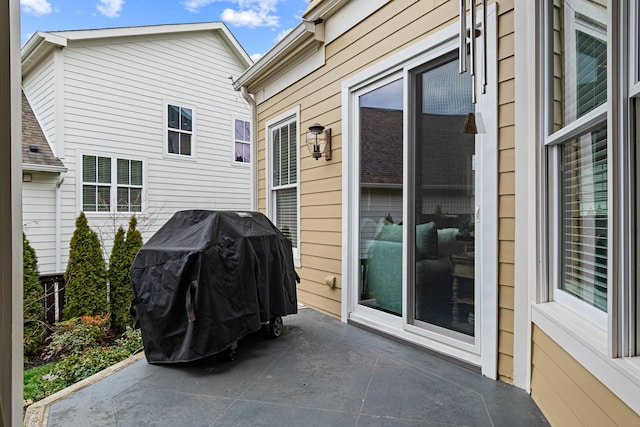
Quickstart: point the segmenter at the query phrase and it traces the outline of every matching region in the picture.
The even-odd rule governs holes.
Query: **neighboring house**
[[[558,425],[640,425],[640,306],[637,261],[640,240],[635,230],[640,213],[637,209],[640,75],[639,6],[599,0],[488,1],[487,11],[477,10],[476,82],[468,72],[459,74],[459,57],[465,57],[458,1],[312,0],[302,22],[233,83],[240,92],[253,95],[254,134],[259,136],[253,152],[261,167],[253,170],[259,209],[291,234],[300,281],[298,296],[302,302],[351,323],[387,334],[459,361],[494,379],[511,383],[530,392],[551,423]],[[316,140],[316,122],[331,130],[332,158],[312,156],[306,140]]]
[[[23,197],[23,221],[25,231],[37,253],[41,274],[65,271],[70,241],[78,214],[84,210],[93,229],[99,234],[108,257],[117,226],[126,225],[131,215],[137,215],[144,240],[148,239],[176,211],[186,209],[219,209],[246,210],[252,208],[250,106],[233,88],[231,77],[240,75],[252,61],[223,23],[207,23],[35,33],[22,48],[23,90],[44,135],[25,142]],[[47,153],[53,165],[30,160],[28,147],[37,143],[41,156]],[[25,114],[26,122],[35,127],[35,121]]]
[[[22,97],[22,150],[23,214],[24,231],[28,233],[31,244],[39,247],[38,256],[40,271],[53,272],[56,260],[55,241],[57,233],[57,227],[56,217],[60,207],[59,202],[59,191],[62,178],[67,171],[63,163],[54,155],[48,142],[32,109],[23,92]]]

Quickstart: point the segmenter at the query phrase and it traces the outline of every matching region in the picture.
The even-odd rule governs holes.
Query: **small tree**
[[[23,303],[24,335],[23,348],[24,354],[29,354],[35,351],[43,341],[47,334],[46,321],[44,307],[44,292],[43,287],[39,279],[39,273],[37,265],[37,259],[35,251],[29,242],[24,232],[23,234]]]
[[[130,286],[129,271],[130,264],[127,263],[128,257],[127,249],[125,239],[125,233],[122,227],[119,227],[115,235],[112,251],[109,261],[109,268],[108,272],[111,315],[111,325],[114,330],[119,331],[124,331],[129,322],[130,316],[128,310],[130,300],[128,295],[131,294]]]
[[[126,244],[129,257],[129,266],[132,264],[138,252],[143,244],[142,237],[140,232],[137,228],[137,219],[135,215],[130,218],[129,224],[126,235]]]
[[[109,265],[110,295],[110,301],[112,317],[112,327],[118,331],[124,331],[127,326],[130,326],[131,322],[129,311],[129,307],[133,298],[133,291],[130,276],[130,268],[137,253],[142,245],[142,238],[140,232],[136,229],[137,221],[136,217],[132,216],[130,220],[125,239],[125,234],[121,226],[116,233]]]
[[[76,226],[70,244],[69,258],[65,275],[65,305],[63,311],[65,320],[84,315],[105,315],[108,311],[106,269],[99,240],[97,234],[91,230],[84,212],[81,212],[76,221]]]

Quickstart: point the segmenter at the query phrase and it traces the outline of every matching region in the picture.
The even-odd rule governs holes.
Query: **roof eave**
[[[303,21],[292,30],[279,42],[249,68],[237,79],[233,83],[234,88],[238,90],[243,86],[248,86],[262,79],[279,67],[273,67],[274,64],[278,64],[284,58],[289,57],[292,53],[312,44],[324,42],[324,29],[320,23],[317,24],[309,21]]]
[[[23,163],[22,168],[23,171],[36,172],[45,172],[62,173],[66,173],[68,169],[63,166],[43,165],[39,164]]]

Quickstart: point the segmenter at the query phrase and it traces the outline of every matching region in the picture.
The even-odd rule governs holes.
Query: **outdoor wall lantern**
[[[310,153],[315,160],[317,160],[321,157],[324,156],[327,161],[331,159],[331,129],[326,129],[320,124],[316,123],[309,127],[309,130],[306,136],[306,143]]]

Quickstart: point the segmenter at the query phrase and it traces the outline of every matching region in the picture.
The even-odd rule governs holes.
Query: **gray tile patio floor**
[[[92,426],[299,426],[365,426],[369,427],[396,426],[543,426],[548,424],[529,396],[524,392],[507,384],[490,380],[478,374],[424,352],[339,321],[310,309],[302,309],[298,315],[285,317],[285,332],[279,339],[268,340],[258,333],[239,341],[238,356],[233,363],[217,356],[186,365],[149,365],[144,358],[93,384],[54,402],[48,408],[47,426],[51,427]]]

